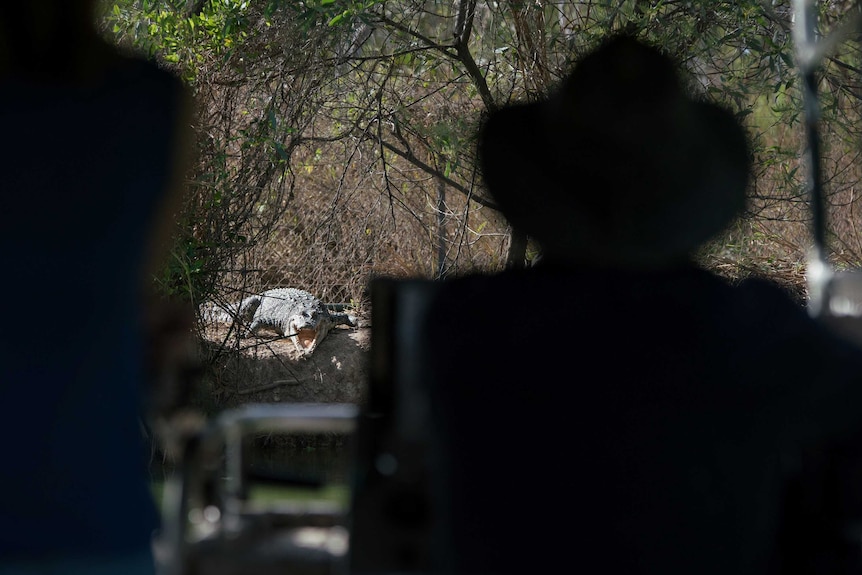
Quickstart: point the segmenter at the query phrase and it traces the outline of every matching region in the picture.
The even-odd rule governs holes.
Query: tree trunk
[[[446,253],[446,230],[445,225],[446,221],[445,214],[445,195],[446,185],[444,181],[438,179],[437,212],[437,262],[436,279],[442,279],[445,273]]]

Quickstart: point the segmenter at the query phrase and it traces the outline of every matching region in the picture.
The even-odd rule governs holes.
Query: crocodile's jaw
[[[326,335],[327,330],[321,329],[322,325],[309,326],[307,321],[291,321],[288,326],[288,331],[291,335],[290,339],[292,340],[296,348],[302,356],[308,356],[314,351],[319,343]],[[301,327],[298,326],[297,323],[305,324]]]
[[[318,330],[314,329],[307,328],[303,329],[296,330],[296,338],[295,342],[301,353],[308,354],[312,353],[316,347],[318,342]]]

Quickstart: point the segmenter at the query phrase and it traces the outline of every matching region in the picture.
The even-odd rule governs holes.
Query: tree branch
[[[381,134],[373,134],[366,131],[366,136],[377,141],[378,145],[406,160],[418,168],[438,179],[459,192],[465,195],[468,199],[488,208],[499,211],[499,207],[491,201],[471,193],[471,189],[446,176],[441,172],[418,158],[411,152],[403,150],[384,140]]]
[[[474,59],[468,45],[472,30],[476,0],[460,0],[459,4],[457,21],[454,36],[457,59],[462,63],[477,89],[487,111],[491,112],[497,109],[497,105],[491,93],[485,78]]]

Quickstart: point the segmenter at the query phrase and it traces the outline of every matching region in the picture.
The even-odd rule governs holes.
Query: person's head
[[[729,224],[744,206],[751,162],[746,134],[733,115],[719,106],[690,98],[681,84],[675,63],[656,49],[625,35],[612,37],[580,61],[551,97],[535,103],[514,105],[492,113],[485,121],[479,136],[479,160],[488,189],[511,224],[536,239],[550,258],[620,267],[659,267],[686,260],[697,248]]]

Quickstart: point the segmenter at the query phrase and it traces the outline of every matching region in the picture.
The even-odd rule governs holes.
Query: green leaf
[[[280,142],[274,142],[275,149],[278,155],[282,160],[287,161],[290,159],[283,146]]]

